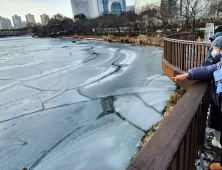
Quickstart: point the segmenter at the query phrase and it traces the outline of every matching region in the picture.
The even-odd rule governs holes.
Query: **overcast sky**
[[[23,22],[24,20],[25,22],[25,16],[28,12],[35,16],[35,18],[36,22],[40,22],[40,14],[45,13],[51,17],[52,16],[57,13],[59,13],[63,14],[63,15],[71,18],[72,17],[72,13],[70,0],[0,0],[0,16],[11,19],[12,22],[12,16],[16,14],[17,15],[21,16]],[[126,4],[127,6],[132,5],[134,5],[135,1],[136,0],[126,0]]]

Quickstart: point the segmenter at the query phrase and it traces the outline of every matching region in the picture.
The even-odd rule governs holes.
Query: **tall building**
[[[146,6],[155,5],[160,6],[161,4],[161,0],[135,0],[135,12],[138,13],[142,12],[144,8],[148,7]]]
[[[24,27],[22,25],[22,21],[20,16],[15,15],[13,16],[12,17],[12,18],[14,26],[15,29]]]
[[[26,27],[26,22],[24,21],[23,20],[22,25],[23,28]]]
[[[126,12],[126,0],[98,0],[99,13],[100,15],[107,14],[116,14],[122,12]]]
[[[10,19],[6,18],[6,23],[7,29],[12,29],[12,24]]]
[[[11,20],[7,18],[4,18],[0,16],[0,29],[12,29],[12,27]]]
[[[162,7],[165,7],[162,9],[164,9],[168,17],[172,18],[173,19],[180,19],[182,10],[182,0],[162,0]]]
[[[126,6],[126,11],[135,11],[135,6],[133,5],[129,6]]]
[[[25,15],[27,25],[28,24],[35,24],[35,19],[33,14],[32,16],[29,12],[29,14]]]
[[[49,20],[49,16],[43,13],[44,14],[40,15],[41,21],[43,26],[47,25],[47,24]]]
[[[181,16],[182,6],[182,0],[135,0],[135,11],[136,13],[140,13],[147,9],[148,6],[159,6],[161,7],[161,11],[165,11],[164,12],[169,18],[173,18],[173,17],[177,18]]]
[[[82,13],[88,18],[94,18],[99,16],[98,4],[97,0],[71,0],[71,3],[73,15],[74,18],[74,16],[79,14]]]

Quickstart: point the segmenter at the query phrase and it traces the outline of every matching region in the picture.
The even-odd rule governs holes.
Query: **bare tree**
[[[222,0],[210,0],[210,13],[211,15],[215,14],[219,14],[217,13],[222,12]]]
[[[63,32],[66,30],[67,31],[71,31],[73,27],[73,20],[72,20],[69,18],[63,17],[62,15],[58,14],[54,15],[52,18],[51,17],[48,21],[47,27],[50,33],[53,30],[57,30]]]
[[[85,32],[86,28],[85,22],[83,21],[76,21],[73,26],[73,28],[76,34],[77,33],[81,33]]]
[[[141,14],[145,21],[145,24],[147,25],[145,25],[147,29],[149,29],[156,24],[157,24],[157,12],[158,12],[155,6],[151,5],[147,6],[146,5],[143,9],[143,12]]]
[[[98,19],[96,18],[92,19],[90,19],[85,22],[85,25],[87,29],[91,32],[94,30],[96,31],[94,32],[97,32],[98,24]]]
[[[195,25],[196,19],[198,14],[200,14],[204,16],[205,15],[209,12],[210,6],[210,1],[206,0],[182,0],[182,16],[184,16],[188,22],[189,21],[190,21],[192,28],[193,33],[195,30]]]
[[[133,29],[134,33],[137,28],[137,24],[136,21],[138,17],[138,14],[135,13],[135,11],[129,11],[125,13],[125,23],[128,28],[129,26],[130,33]]]
[[[171,26],[172,28],[171,24],[172,22],[170,21],[174,21],[176,16],[177,16],[180,11],[180,6],[176,6],[178,5],[176,0],[162,0],[160,6],[155,6],[155,7],[157,11],[157,18],[162,21],[163,29],[164,27],[164,32],[168,31],[167,30],[167,26]]]
[[[61,27],[62,27],[64,31],[72,31],[73,29],[73,25],[74,23],[72,19],[68,18],[64,18],[61,22]]]
[[[124,25],[125,19],[124,15],[118,15],[120,16],[116,15],[110,15],[109,17],[110,23],[109,27],[112,28],[116,28],[118,31],[120,35],[121,30],[121,27],[125,26]]]

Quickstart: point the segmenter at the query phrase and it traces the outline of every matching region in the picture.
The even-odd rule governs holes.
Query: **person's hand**
[[[178,82],[188,78],[189,74],[188,76],[188,73],[184,73],[186,74],[178,75],[176,77],[172,77],[170,78],[176,82]]]

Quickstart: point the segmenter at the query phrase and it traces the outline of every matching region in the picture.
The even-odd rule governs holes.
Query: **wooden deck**
[[[185,94],[162,124],[140,152],[129,165],[127,170],[194,170],[196,158],[203,148],[205,137],[206,121],[209,102],[209,92],[210,86],[209,82],[195,82],[186,80],[177,84],[187,90]],[[162,64],[163,70],[168,77],[171,77],[186,72],[188,69],[201,66],[201,62],[205,62],[210,45],[203,43],[199,43],[195,41],[195,34],[181,34],[177,35],[173,35],[164,39],[164,53],[162,57]]]

